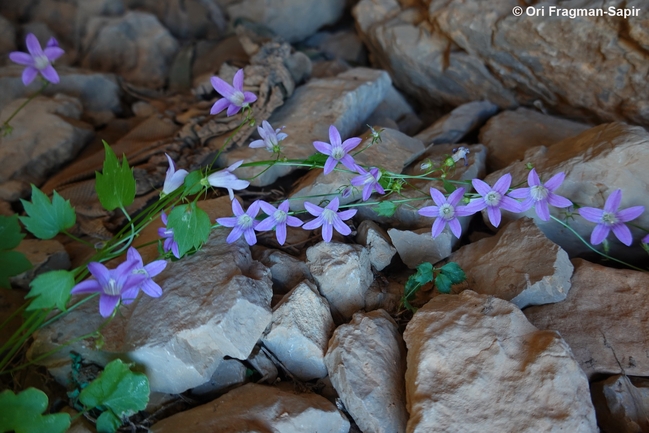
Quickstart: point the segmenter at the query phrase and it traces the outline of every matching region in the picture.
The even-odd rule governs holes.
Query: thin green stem
[[[62,233],[66,235],[72,239],[85,245],[90,247],[95,248],[95,246],[94,245],[75,236],[70,233],[66,230],[63,230]]]
[[[48,81],[44,81],[40,89],[33,94],[14,111],[10,116],[2,125],[1,129],[10,128],[9,122],[27,105],[37,96],[43,92],[43,90],[51,83]]]

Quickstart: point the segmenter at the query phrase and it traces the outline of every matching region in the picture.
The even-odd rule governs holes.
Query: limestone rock
[[[504,0],[492,2],[487,13],[481,0],[462,0],[450,2],[400,2],[396,0],[362,0],[352,9],[358,29],[376,64],[390,73],[398,87],[427,106],[457,105],[485,97],[502,108],[536,103],[570,117],[606,121],[628,121],[646,126],[649,122],[646,106],[649,94],[644,78],[649,70],[649,64],[645,60],[648,35],[647,17],[642,11],[634,17],[610,17],[571,19],[565,16],[516,16],[511,12],[515,2]],[[601,0],[583,0],[578,7],[592,10],[603,7]],[[639,0],[625,3],[628,9],[645,5]],[[619,20],[623,20],[626,31],[620,33]],[[561,6],[560,1],[550,1],[547,6]]]
[[[315,0],[239,0],[228,4],[227,11],[231,20],[246,19],[257,23],[261,23],[278,35],[290,42],[297,42],[315,33],[319,27],[335,23],[341,16],[346,4],[344,0],[331,0],[326,2]]]
[[[264,382],[271,384],[275,383],[278,375],[278,369],[270,358],[264,351],[259,344],[256,345],[247,361],[262,377],[257,383]]]
[[[318,294],[315,286],[307,281],[303,281],[287,294],[279,304],[274,307],[272,320],[262,340],[263,344],[271,351],[288,371],[299,380],[308,381],[326,376],[327,372],[324,362],[324,354],[327,348],[327,343],[334,328],[334,324],[327,302]]]
[[[32,265],[31,269],[17,276],[10,278],[12,286],[28,290],[30,282],[38,275],[53,270],[66,270],[70,269],[70,257],[62,244],[55,240],[23,239],[19,245],[14,250],[23,253]]]
[[[396,124],[399,131],[409,136],[413,135],[420,129],[422,122],[410,104],[406,99],[394,86],[390,86],[383,101],[377,107],[368,118],[366,122],[371,125],[392,128],[389,124],[390,121]]]
[[[618,374],[623,373],[640,376],[649,376],[649,359],[644,351],[649,344],[649,337],[646,331],[646,324],[649,319],[647,310],[638,306],[643,305],[649,283],[649,277],[646,273],[630,270],[614,269],[590,263],[581,259],[573,259],[574,269],[571,289],[565,301],[555,304],[532,307],[525,310],[525,314],[531,322],[540,329],[551,329],[559,332],[570,346],[585,373],[590,377],[597,373]]]
[[[567,138],[575,136],[590,128],[588,125],[540,113],[536,111],[521,107],[513,111],[505,111],[491,118],[480,131],[479,140],[488,148],[487,165],[491,170],[499,170],[518,160],[524,160],[525,150],[538,146],[548,147]]]
[[[407,326],[404,337],[408,349],[406,379],[407,407],[410,414],[407,431],[417,433],[460,431],[465,432],[531,432],[548,431],[597,432],[595,413],[590,398],[587,378],[574,358],[567,344],[556,332],[539,330],[529,323],[521,311],[511,303],[467,290],[458,295],[439,295],[417,311]]]
[[[386,278],[381,276],[373,281],[365,294],[365,311],[372,311],[380,309],[384,310],[390,314],[397,315],[399,311],[401,298],[403,294],[404,284],[405,283],[394,281],[390,278]]]
[[[40,185],[51,172],[73,158],[89,141],[95,133],[91,126],[79,120],[82,107],[78,99],[61,95],[51,99],[41,96],[35,97],[28,110],[21,110],[11,122],[13,129],[12,133],[6,136],[0,137],[0,161],[11,161],[11,164],[3,164],[0,168],[0,183],[12,179]],[[0,113],[0,119],[7,119],[25,100],[17,99],[7,105]]]
[[[521,184],[526,187],[529,170],[524,166],[528,162],[533,163],[542,181],[546,181],[559,172],[565,172],[565,180],[555,193],[583,206],[603,208],[606,199],[615,189],[621,189],[623,193],[620,209],[638,205],[649,209],[649,172],[646,168],[649,163],[649,133],[644,128],[618,123],[610,123],[592,128],[574,137],[566,139],[548,148],[542,146],[529,149],[525,154],[524,161],[513,163],[505,169],[492,173],[483,180],[491,185],[505,173],[512,173],[512,185]],[[554,221],[540,221],[533,208],[524,213],[518,214],[503,212],[503,222],[524,216],[533,217],[537,225],[549,239],[561,246],[571,257],[580,256],[587,258],[593,254],[577,237]],[[638,256],[647,254],[640,248],[638,241],[646,232],[629,226],[636,243],[630,248],[618,241],[612,233],[608,236],[611,255],[623,260],[637,260]],[[576,215],[569,226],[588,240],[595,225]],[[645,212],[632,223],[649,228],[649,212]],[[550,206],[550,214],[561,219],[561,210]],[[486,212],[482,217],[487,221]]]
[[[388,230],[388,234],[401,259],[410,269],[414,269],[420,264],[424,262],[436,263],[450,256],[453,248],[459,241],[451,232],[447,226],[440,235],[435,238],[432,237],[431,229],[427,228],[412,231],[406,230],[400,230],[392,228]],[[464,231],[468,225],[469,218],[458,219]]]
[[[565,299],[570,289],[570,278],[574,269],[566,252],[545,237],[530,219],[524,218],[508,224],[494,236],[464,246],[454,253],[449,260],[458,263],[466,273],[469,288],[478,293],[492,295],[511,302],[522,309],[528,306],[559,302]]]
[[[312,79],[306,84],[297,88],[293,94],[268,120],[274,127],[285,126],[284,132],[288,134],[288,138],[281,142],[282,152],[287,158],[304,159],[317,152],[312,144],[314,140],[329,141],[329,125],[335,125],[344,139],[348,138],[359,129],[365,120],[385,96],[390,84],[389,76],[385,72],[367,68],[355,68],[332,78]],[[266,160],[269,155],[261,149],[253,149],[245,146],[223,154],[219,159],[220,165],[227,166],[242,159],[250,162],[255,161]],[[250,183],[255,186],[263,186],[271,184],[278,178],[294,171],[295,167],[275,165]],[[260,167],[239,168],[240,177],[252,178],[266,168]]]
[[[384,129],[381,133],[381,140],[368,147],[372,141],[371,130],[361,136],[363,141],[353,150],[368,148],[353,158],[356,162],[367,167],[378,167],[392,172],[399,173],[418,155],[424,151],[424,147],[421,142],[393,129]],[[345,169],[342,165],[343,170],[336,170],[325,176],[322,169],[313,169],[296,183],[290,194],[291,200],[290,205],[292,210],[304,210],[304,202],[308,200],[297,198],[302,197],[315,196],[319,199],[332,199],[338,195],[340,204],[346,204],[362,199],[362,187],[354,188],[350,197],[343,197],[341,191],[342,187],[351,185],[351,180],[360,174]]]
[[[312,277],[308,268],[304,262],[290,255],[278,250],[270,249],[266,249],[256,255],[253,248],[253,257],[269,268],[272,276],[273,286],[273,293],[285,294],[304,280],[312,281]]]
[[[356,313],[350,323],[337,328],[331,339],[325,360],[331,381],[343,402],[346,409],[363,432],[390,433],[405,433],[408,416],[405,405],[405,386],[404,382],[405,364],[405,346],[394,321],[384,310],[378,310],[368,313]]]
[[[366,220],[361,222],[357,230],[357,242],[368,249],[370,262],[374,268],[379,272],[389,265],[397,250],[392,245],[390,239],[385,231],[373,221]]]
[[[316,394],[298,394],[273,387],[254,384],[246,384],[207,404],[177,414],[154,424],[151,428],[152,433],[175,433],[188,430],[194,433],[217,433],[266,432],[299,433],[311,432],[326,433],[348,433],[350,426],[349,421],[326,399]]]
[[[335,322],[339,323],[350,319],[354,313],[365,306],[364,296],[373,280],[368,250],[360,245],[353,245],[331,242],[321,242],[307,249],[307,265],[317,284],[320,293],[327,299]]]
[[[16,34],[16,30],[13,24],[7,19],[4,16],[0,15],[0,56],[4,57],[9,53],[16,50],[17,48],[15,44]]]
[[[248,246],[243,239],[231,244],[225,242],[228,232],[216,229],[201,250],[181,261],[168,263],[166,269],[154,280],[163,288],[163,295],[156,299],[141,295],[132,304],[121,307],[120,313],[102,332],[105,344],[100,351],[93,350],[94,343],[87,340],[75,343],[67,349],[77,351],[87,360],[101,365],[118,356],[141,366],[146,371],[152,391],[172,393],[179,393],[209,381],[224,356],[246,360],[271,319],[270,300],[272,293],[270,276],[266,267],[251,259]],[[62,343],[98,327],[102,320],[95,301],[84,304],[51,325],[38,331],[29,352],[30,360],[57,347]],[[65,350],[39,362],[49,367],[54,375],[64,380],[69,369],[69,358]],[[148,259],[142,251],[145,264]]]
[[[178,43],[153,15],[147,13],[131,11],[119,18],[110,18],[96,17],[91,19],[88,24],[88,32],[83,41],[84,56],[81,63],[83,67],[106,72],[113,72],[120,75],[128,81],[141,86],[156,88],[164,86],[171,62],[179,48]]]
[[[456,108],[446,115],[436,121],[429,127],[419,133],[414,137],[424,142],[425,145],[436,144],[458,143],[468,134],[483,124],[499,110],[498,106],[488,101],[476,101],[464,104]]]
[[[616,375],[602,381],[596,382],[591,385],[593,400],[597,413],[598,423],[603,433],[635,433],[649,430],[649,419],[647,415],[649,411],[649,389],[645,380],[640,381],[644,386],[636,387],[627,375]]]
[[[224,393],[228,390],[239,386],[245,383],[247,378],[247,370],[246,366],[236,359],[228,358],[230,359],[223,359],[219,362],[217,367],[209,381],[191,390],[191,394],[206,398],[213,397]]]

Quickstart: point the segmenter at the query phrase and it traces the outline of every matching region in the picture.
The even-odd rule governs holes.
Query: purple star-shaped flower
[[[127,290],[122,293],[122,303],[126,305],[130,304],[137,296],[140,289],[149,296],[156,298],[162,296],[162,288],[151,278],[161,273],[165,268],[167,264],[165,260],[156,260],[144,266],[141,256],[135,247],[130,247],[127,252],[127,260],[136,263],[131,272],[137,275],[142,275],[146,278],[140,284]]]
[[[326,175],[332,172],[339,161],[341,163],[351,171],[356,171],[356,165],[352,156],[347,153],[358,146],[361,142],[361,138],[355,137],[350,138],[342,142],[339,132],[335,126],[331,125],[329,129],[329,135],[331,144],[319,141],[314,141],[313,144],[318,151],[329,156],[324,165],[324,174]]]
[[[509,189],[512,179],[511,174],[505,174],[491,187],[485,182],[479,179],[473,179],[472,184],[481,197],[473,200],[464,208],[472,214],[480,211],[486,208],[489,220],[494,227],[498,227],[501,221],[501,209],[516,213],[521,212],[521,207],[520,203],[512,198],[505,195]]]
[[[168,160],[169,166],[166,175],[161,196],[167,195],[174,191],[183,184],[184,180],[188,173],[187,171],[183,169],[175,171],[175,165],[173,161],[169,155],[165,153]]]
[[[381,177],[381,173],[379,169],[375,167],[371,168],[368,172],[361,167],[361,166],[356,165],[357,171],[360,175],[355,177],[351,180],[351,184],[356,187],[363,186],[363,190],[362,195],[363,201],[367,201],[371,195],[373,190],[375,190],[380,194],[385,194],[384,188],[379,184],[379,180]]]
[[[289,201],[285,200],[276,208],[270,204],[264,201],[259,201],[262,211],[269,216],[256,226],[255,230],[260,231],[266,231],[275,228],[278,243],[282,246],[285,242],[287,234],[286,226],[299,227],[304,223],[301,220],[293,216],[288,215],[289,209]]]
[[[357,209],[351,209],[344,211],[338,212],[339,204],[339,200],[336,196],[324,209],[307,201],[303,204],[309,213],[317,218],[304,224],[302,228],[306,230],[314,229],[322,226],[322,235],[325,242],[331,242],[334,227],[340,234],[347,236],[351,233],[351,228],[342,222],[351,218],[356,214]]]
[[[17,51],[9,53],[9,58],[14,62],[21,65],[27,66],[23,72],[22,76],[22,80],[25,86],[29,85],[39,73],[48,81],[55,84],[60,81],[58,74],[51,64],[64,54],[64,50],[59,47],[56,39],[52,38],[48,41],[45,49],[42,49],[38,40],[34,34],[29,33],[26,38],[26,44],[29,54]]]
[[[457,217],[469,216],[474,213],[467,209],[466,206],[457,206],[464,194],[465,188],[459,188],[449,195],[448,200],[438,189],[430,188],[430,195],[437,206],[429,206],[421,208],[418,213],[423,216],[436,218],[432,226],[432,237],[435,238],[440,235],[447,224],[450,228],[452,233],[458,238],[460,238],[462,229]]]
[[[240,166],[244,160],[240,160],[231,165],[226,169],[213,173],[207,177],[207,182],[212,186],[226,188],[229,193],[230,199],[233,200],[234,196],[233,190],[241,190],[247,188],[251,183],[247,181],[238,179],[236,175],[232,172]]]
[[[99,310],[102,317],[106,317],[110,316],[117,306],[123,294],[138,286],[146,279],[145,275],[138,273],[132,273],[137,266],[137,261],[126,260],[115,269],[107,269],[103,264],[96,262],[89,262],[88,269],[95,279],[89,279],[79,283],[71,290],[71,294],[100,293]]]
[[[285,139],[288,135],[280,131],[284,128],[273,129],[269,122],[264,120],[261,127],[257,127],[258,132],[262,139],[251,142],[249,146],[251,148],[261,148],[266,147],[267,150],[272,153],[279,153],[280,149],[279,142]]]
[[[534,168],[528,174],[528,188],[515,189],[508,194],[515,199],[522,199],[520,212],[524,212],[534,206],[536,213],[542,221],[548,221],[550,217],[548,204],[560,208],[564,208],[572,206],[572,202],[564,197],[554,194],[554,191],[559,188],[565,177],[563,172],[558,173],[543,184],[540,180]]]
[[[243,234],[247,243],[252,246],[257,242],[256,236],[254,230],[259,222],[255,220],[260,208],[260,203],[257,201],[253,202],[245,213],[237,200],[232,200],[232,208],[234,217],[229,217],[219,218],[216,220],[220,225],[233,228],[226,240],[229,244],[235,242]]]
[[[242,107],[246,107],[251,103],[257,100],[257,96],[252,93],[243,90],[244,76],[243,69],[239,69],[234,76],[233,81],[233,87],[219,77],[211,77],[211,83],[213,87],[223,98],[216,101],[211,109],[210,114],[214,115],[218,114],[227,108],[227,116],[231,116],[239,112]]]
[[[633,240],[632,235],[629,229],[624,223],[632,220],[640,216],[644,211],[644,206],[635,206],[622,210],[618,211],[622,197],[622,190],[616,189],[606,200],[603,210],[591,207],[582,207],[578,209],[578,213],[586,220],[597,223],[591,235],[591,245],[599,245],[608,235],[611,230],[620,241],[625,245],[630,246]]]
[[[167,228],[168,219],[166,213],[162,211],[161,215],[161,219],[165,227],[158,228],[158,235],[165,239],[163,246],[164,252],[172,251],[173,255],[180,260],[179,248],[178,243],[174,239],[174,233],[173,228]]]

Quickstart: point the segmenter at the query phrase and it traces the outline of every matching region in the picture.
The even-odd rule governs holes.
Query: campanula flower
[[[351,184],[356,187],[363,186],[363,190],[362,195],[363,201],[367,201],[371,195],[373,190],[375,190],[380,194],[385,194],[384,188],[379,184],[379,180],[381,177],[381,173],[379,169],[375,167],[371,168],[369,171],[365,171],[362,167],[357,165],[356,167],[357,171],[360,175],[355,177],[351,180]]]
[[[243,90],[244,76],[243,69],[239,69],[234,76],[233,81],[233,87],[219,77],[211,77],[211,83],[213,87],[223,98],[216,101],[209,113],[213,115],[218,114],[227,108],[227,116],[231,116],[239,112],[242,107],[247,107],[251,103],[257,100],[257,96],[250,92]]]
[[[468,159],[467,155],[471,152],[468,148],[461,146],[460,147],[452,149],[453,153],[451,157],[454,162],[456,163],[461,159],[465,160],[464,161],[464,165],[467,166],[468,164]]]
[[[585,219],[597,224],[592,233],[590,241],[592,245],[597,245],[604,241],[612,229],[615,236],[625,245],[630,246],[633,240],[632,235],[629,229],[624,223],[632,220],[640,216],[644,211],[644,206],[635,206],[618,211],[622,197],[622,191],[618,189],[610,194],[605,203],[603,210],[591,207],[582,207],[578,209],[578,213]]]
[[[361,138],[355,137],[350,138],[342,142],[339,132],[335,126],[331,125],[329,129],[329,136],[331,143],[327,143],[319,141],[314,141],[313,144],[318,151],[329,156],[324,165],[324,174],[326,175],[332,172],[338,163],[339,162],[352,171],[356,171],[356,164],[352,156],[347,153],[358,146],[361,142]]]
[[[259,201],[260,206],[262,211],[269,216],[256,226],[255,230],[260,231],[265,231],[274,229],[275,227],[277,240],[280,245],[284,245],[287,234],[286,226],[288,225],[292,227],[300,227],[303,223],[301,220],[288,214],[289,210],[289,201],[285,200],[276,208],[270,204],[264,201]]]
[[[107,269],[103,264],[96,262],[89,262],[88,269],[94,278],[83,281],[79,283],[71,290],[71,294],[100,293],[99,306],[99,310],[102,317],[106,317],[110,316],[119,303],[121,298],[125,292],[132,293],[131,289],[137,288],[147,277],[140,273],[132,273],[137,266],[137,262],[128,259],[114,269]]]
[[[26,45],[29,53],[19,52],[10,52],[9,59],[18,64],[26,66],[22,76],[22,80],[25,86],[29,85],[39,73],[48,81],[55,84],[59,83],[60,79],[58,74],[51,64],[64,54],[64,50],[59,47],[56,39],[52,38],[48,41],[45,49],[42,48],[38,40],[34,34],[29,33],[26,38]]]
[[[240,166],[244,160],[240,160],[231,165],[226,169],[213,173],[207,177],[207,182],[212,186],[225,188],[229,191],[230,200],[234,200],[234,195],[233,190],[241,190],[247,188],[251,183],[247,181],[238,179],[236,175],[232,172]]]
[[[175,171],[175,165],[173,161],[169,155],[165,153],[168,160],[169,166],[166,175],[161,196],[164,196],[174,191],[183,184],[184,180],[188,173],[187,171],[183,169]]]
[[[288,135],[280,131],[285,127],[275,129],[265,120],[264,120],[261,127],[256,127],[261,138],[260,140],[256,140],[250,143],[249,148],[260,148],[265,147],[270,153],[279,153],[280,149],[279,142],[285,139]]]
[[[479,179],[473,179],[472,184],[481,197],[473,200],[466,206],[466,210],[470,211],[472,214],[487,208],[487,212],[489,220],[494,227],[498,227],[501,221],[501,209],[516,213],[521,212],[521,207],[520,203],[512,198],[505,195],[510,187],[512,178],[509,173],[504,175],[491,187],[485,182]]]
[[[176,258],[180,259],[179,248],[178,243],[174,239],[174,233],[173,228],[167,228],[168,219],[166,213],[162,211],[161,216],[161,220],[165,226],[163,229],[162,227],[158,229],[158,235],[165,239],[163,246],[164,253],[171,251]]]
[[[127,252],[127,260],[136,263],[131,272],[134,274],[144,275],[145,279],[140,283],[132,288],[124,291],[122,294],[122,303],[126,305],[130,304],[137,296],[140,289],[149,296],[156,298],[162,296],[162,289],[157,283],[152,280],[153,277],[161,273],[165,268],[168,263],[164,260],[156,260],[144,266],[141,256],[135,247],[130,247]]]
[[[533,168],[528,175],[528,188],[522,188],[513,190],[509,194],[512,198],[523,199],[520,212],[524,212],[534,206],[536,213],[542,221],[548,221],[550,217],[548,204],[560,208],[564,208],[572,206],[572,202],[564,197],[554,194],[554,191],[559,188],[565,177],[563,172],[558,173],[551,178],[544,184],[542,184],[535,170]]]
[[[469,216],[474,213],[467,209],[466,206],[457,206],[464,194],[465,188],[459,188],[449,195],[448,199],[439,191],[434,188],[430,188],[430,195],[437,206],[429,206],[421,208],[418,213],[423,216],[436,218],[432,226],[432,237],[435,238],[440,235],[447,224],[450,228],[452,233],[458,238],[460,238],[462,229],[457,217]]]
[[[331,242],[334,227],[341,235],[350,235],[351,229],[343,221],[351,218],[356,214],[357,210],[353,209],[338,212],[339,202],[338,197],[335,197],[324,209],[307,201],[304,204],[305,209],[312,215],[317,217],[317,218],[304,224],[302,228],[306,230],[310,230],[322,226],[322,235],[325,242]]]
[[[253,202],[245,213],[237,200],[232,200],[232,210],[235,217],[229,217],[219,218],[216,220],[220,225],[233,228],[226,240],[229,244],[235,242],[243,234],[247,243],[252,246],[257,242],[256,236],[254,230],[259,222],[255,220],[260,208],[260,203],[257,201]]]

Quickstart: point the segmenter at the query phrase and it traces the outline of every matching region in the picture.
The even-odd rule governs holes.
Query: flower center
[[[439,213],[442,218],[446,220],[451,220],[454,218],[455,212],[453,206],[447,203],[446,203],[439,207]]]
[[[172,229],[165,229],[164,232],[165,237],[173,237],[174,233],[174,230]]]
[[[120,291],[116,280],[112,278],[111,277],[108,281],[107,287],[105,287],[105,293],[109,295],[116,296],[120,294]]]
[[[536,201],[541,201],[546,199],[548,195],[548,191],[547,188],[542,185],[538,185],[530,188],[530,194],[532,198]]]
[[[495,191],[490,191],[484,198],[484,199],[488,206],[496,206],[500,203],[501,199],[501,194]]]
[[[602,223],[609,226],[615,225],[618,221],[617,217],[616,217],[615,213],[605,212],[604,212],[601,218]]]
[[[243,92],[239,91],[235,91],[233,95],[230,99],[230,102],[237,106],[241,107],[242,106],[245,99]]]
[[[279,209],[275,211],[273,215],[274,220],[279,224],[281,224],[285,222],[287,218],[287,213]]]
[[[253,224],[253,220],[249,215],[245,214],[242,215],[237,218],[237,225],[243,229],[247,229],[251,228]]]
[[[345,152],[343,148],[340,146],[335,146],[332,150],[332,151],[331,155],[334,159],[339,160],[345,156]]]
[[[322,215],[324,220],[329,224],[333,224],[333,222],[336,216],[336,212],[333,211],[325,208],[323,211]]]
[[[50,65],[50,62],[48,58],[44,55],[33,58],[35,59],[34,60],[34,67],[39,70],[43,70],[44,69]]]

